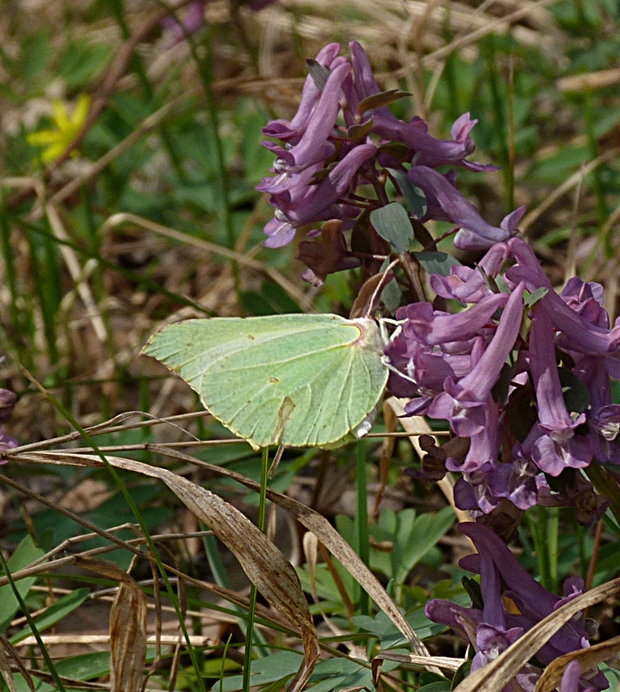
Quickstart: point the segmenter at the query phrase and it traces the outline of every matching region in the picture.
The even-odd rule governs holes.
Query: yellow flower
[[[71,115],[69,115],[66,104],[59,100],[53,100],[52,104],[53,112],[53,127],[37,132],[29,134],[26,139],[28,143],[36,146],[45,147],[41,154],[41,158],[44,163],[51,163],[61,156],[81,129],[87,118],[91,101],[90,96],[81,93]],[[73,155],[78,155],[74,150]]]

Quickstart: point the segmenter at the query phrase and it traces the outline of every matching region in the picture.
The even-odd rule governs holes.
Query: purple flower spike
[[[407,175],[422,188],[426,196],[426,220],[449,220],[461,227],[457,240],[463,247],[487,248],[514,235],[521,210],[509,215],[498,228],[489,225],[456,189],[454,171],[441,174],[432,169],[441,165],[460,166],[473,171],[492,170],[494,166],[482,165],[466,160],[476,147],[470,135],[476,122],[466,112],[452,126],[452,139],[440,140],[429,135],[427,124],[417,116],[406,122],[392,115],[388,103],[404,94],[396,92],[383,92],[375,80],[369,60],[360,44],[350,42],[351,60],[339,55],[340,46],[335,43],[327,45],[316,57],[319,68],[306,79],[299,108],[292,120],[273,120],[262,132],[280,141],[263,143],[276,156],[271,175],[262,180],[256,189],[271,194],[270,203],[276,209],[274,217],[266,226],[266,247],[282,247],[292,240],[298,227],[332,219],[347,219],[342,232],[350,230],[365,211],[382,206],[385,200],[379,189],[389,175],[398,188],[397,177]],[[347,170],[346,183],[341,186],[328,184],[329,192],[325,196],[321,181],[331,178],[341,165]],[[363,222],[356,227],[362,234],[369,234],[370,245],[384,243]],[[369,194],[357,187],[370,184],[376,189]],[[317,277],[312,270],[307,276]]]

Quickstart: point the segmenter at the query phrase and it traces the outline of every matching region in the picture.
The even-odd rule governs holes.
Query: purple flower
[[[269,237],[264,243],[266,247],[277,248],[288,244],[294,237],[296,228],[313,222],[338,218],[342,219],[348,217],[347,204],[337,204],[352,186],[361,166],[376,153],[376,147],[370,143],[354,148],[335,166],[321,182],[316,185],[308,185],[309,181],[316,171],[310,168],[299,175],[296,185],[280,193],[273,194],[270,201],[278,207],[275,217],[265,228],[265,232]]]
[[[460,436],[470,436],[481,432],[484,428],[486,414],[485,410],[489,404],[489,397],[509,354],[513,348],[520,329],[523,305],[523,294],[524,286],[520,285],[512,292],[505,306],[496,331],[488,345],[480,355],[471,371],[457,382],[448,377],[444,385],[444,391],[435,398],[429,408],[428,415],[432,417],[449,420],[454,432]]]
[[[454,173],[439,174],[433,168],[442,165],[460,166],[470,170],[483,171],[495,168],[466,160],[475,148],[470,134],[476,122],[466,113],[452,126],[452,140],[439,140],[429,135],[427,124],[417,117],[406,123],[390,113],[388,103],[402,95],[398,92],[382,92],[376,82],[368,59],[359,43],[350,42],[351,61],[339,55],[339,44],[329,44],[318,55],[304,86],[299,108],[292,120],[274,120],[265,127],[263,133],[280,141],[264,143],[276,156],[271,175],[263,179],[256,189],[270,194],[270,203],[275,209],[274,217],[265,227],[267,247],[280,247],[289,243],[299,227],[333,219],[343,219],[342,232],[352,229],[364,210],[377,208],[386,204],[385,183],[389,175],[398,188],[398,178],[408,175],[423,191],[427,198],[425,220],[449,220],[460,228],[456,241],[460,247],[487,248],[495,242],[508,239],[516,233],[516,225],[523,212],[518,210],[505,218],[499,228],[485,222],[474,207],[456,190]],[[367,224],[360,223],[356,229],[372,235],[369,245],[384,243]],[[399,144],[399,156],[390,153],[389,144]],[[329,273],[340,270],[345,265],[332,265]],[[374,189],[374,194],[367,196],[369,187]]]
[[[308,75],[303,88],[300,105],[296,114],[290,121],[282,120],[274,120],[262,129],[263,134],[296,145],[305,131],[307,124],[320,96],[320,91],[311,75]],[[323,48],[316,57],[316,62],[329,69],[340,50],[340,43],[331,43]]]
[[[204,26],[205,20],[204,16],[207,0],[194,0],[189,6],[186,12],[184,19],[181,24],[173,15],[166,16],[162,21],[163,28],[170,33],[172,41],[171,46],[176,44],[183,40],[187,35],[191,35],[197,32]]]
[[[475,269],[461,265],[453,265],[448,276],[434,274],[430,276],[430,286],[438,295],[447,299],[454,299],[466,303],[477,303],[484,297],[492,293],[489,283],[488,278],[494,279],[498,274],[509,253],[507,245],[503,243],[495,243],[480,261]]]
[[[580,682],[582,671],[581,664],[576,660],[571,660],[566,666],[563,673],[560,686],[560,692],[594,692],[594,688],[588,687],[584,690]]]
[[[445,176],[429,167],[415,163],[408,172],[409,177],[415,184],[420,186],[425,192],[443,211],[443,218],[450,221],[459,226],[460,230],[455,239],[455,245],[462,249],[487,249],[496,243],[506,241],[517,232],[516,225],[525,212],[525,208],[521,207],[506,217],[498,227],[494,227],[484,221],[473,205],[460,193],[456,189],[453,183]],[[440,215],[435,212],[431,217],[435,218]]]
[[[532,250],[526,242],[518,238],[513,238],[507,243],[518,263],[506,272],[506,279],[513,284],[524,282],[528,290],[533,292],[541,288],[548,288],[547,292],[540,301],[540,305],[546,312],[549,320],[554,327],[561,332],[565,343],[571,351],[575,351],[581,354],[607,356],[609,373],[616,379],[620,379],[620,322],[610,330],[591,323],[566,303],[553,289],[550,282],[544,273]]]
[[[553,476],[559,475],[566,467],[581,468],[589,465],[592,458],[592,448],[586,439],[574,433],[576,428],[585,422],[585,414],[580,414],[572,417],[567,409],[562,392],[556,360],[553,327],[540,301],[532,310],[529,352],[530,370],[536,391],[538,421],[523,445],[523,452],[526,457],[530,457],[540,469]]]
[[[487,527],[472,523],[460,523],[458,529],[473,541],[478,553],[462,559],[460,565],[464,568],[479,574],[483,608],[466,608],[441,600],[430,600],[425,609],[426,615],[433,621],[448,625],[456,632],[470,641],[476,651],[471,670],[476,670],[495,658],[541,620],[566,602],[580,594],[584,583],[578,578],[567,579],[564,586],[565,597],[561,598],[547,591],[527,573],[501,539]],[[589,646],[584,617],[573,619],[559,630],[537,653],[537,659],[546,666],[560,656]],[[542,670],[528,664],[516,675],[515,682],[522,690],[532,691]],[[609,687],[605,677],[600,671],[586,679],[593,690],[599,691]],[[515,614],[507,610],[502,593],[515,604],[519,612]],[[510,682],[503,690],[515,690]]]

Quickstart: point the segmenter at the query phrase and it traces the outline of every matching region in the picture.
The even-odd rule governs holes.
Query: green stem
[[[26,618],[49,670],[59,692],[65,692],[65,689],[61,681],[57,671],[41,637],[34,621],[13,579],[8,564],[0,550],[0,560],[11,589],[15,597],[19,604],[21,610]]]
[[[531,511],[526,514],[530,528],[538,561],[539,571],[542,585],[546,588],[550,589],[551,578],[549,573],[546,546],[546,515],[543,507],[537,506],[535,509],[535,516]]]
[[[357,551],[363,563],[368,566],[370,561],[369,550],[368,509],[367,481],[366,468],[366,446],[363,440],[358,440],[357,445],[357,508],[355,520],[355,524],[357,541]],[[364,589],[362,588],[359,601],[361,615],[370,615],[370,598]]]
[[[250,592],[246,636],[246,641],[244,661],[242,691],[249,692],[251,685],[250,681],[254,632],[254,627],[256,607],[257,591],[255,584],[252,584]],[[259,500],[258,528],[264,532],[266,523],[267,491],[269,463],[269,455],[268,448],[262,448],[261,465],[261,476]]]
[[[556,594],[558,585],[558,548],[559,526],[559,507],[545,508],[547,516],[546,527],[546,536],[547,560],[550,582],[549,590]]]

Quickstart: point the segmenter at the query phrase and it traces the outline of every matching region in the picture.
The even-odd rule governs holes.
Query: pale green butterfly
[[[260,317],[196,319],[170,325],[150,338],[143,351],[176,372],[199,394],[203,404],[213,416],[255,448],[278,444],[291,447],[336,447],[367,432],[387,382],[388,368],[383,359],[384,339],[376,322],[368,318],[349,319],[327,314],[292,314]]]

